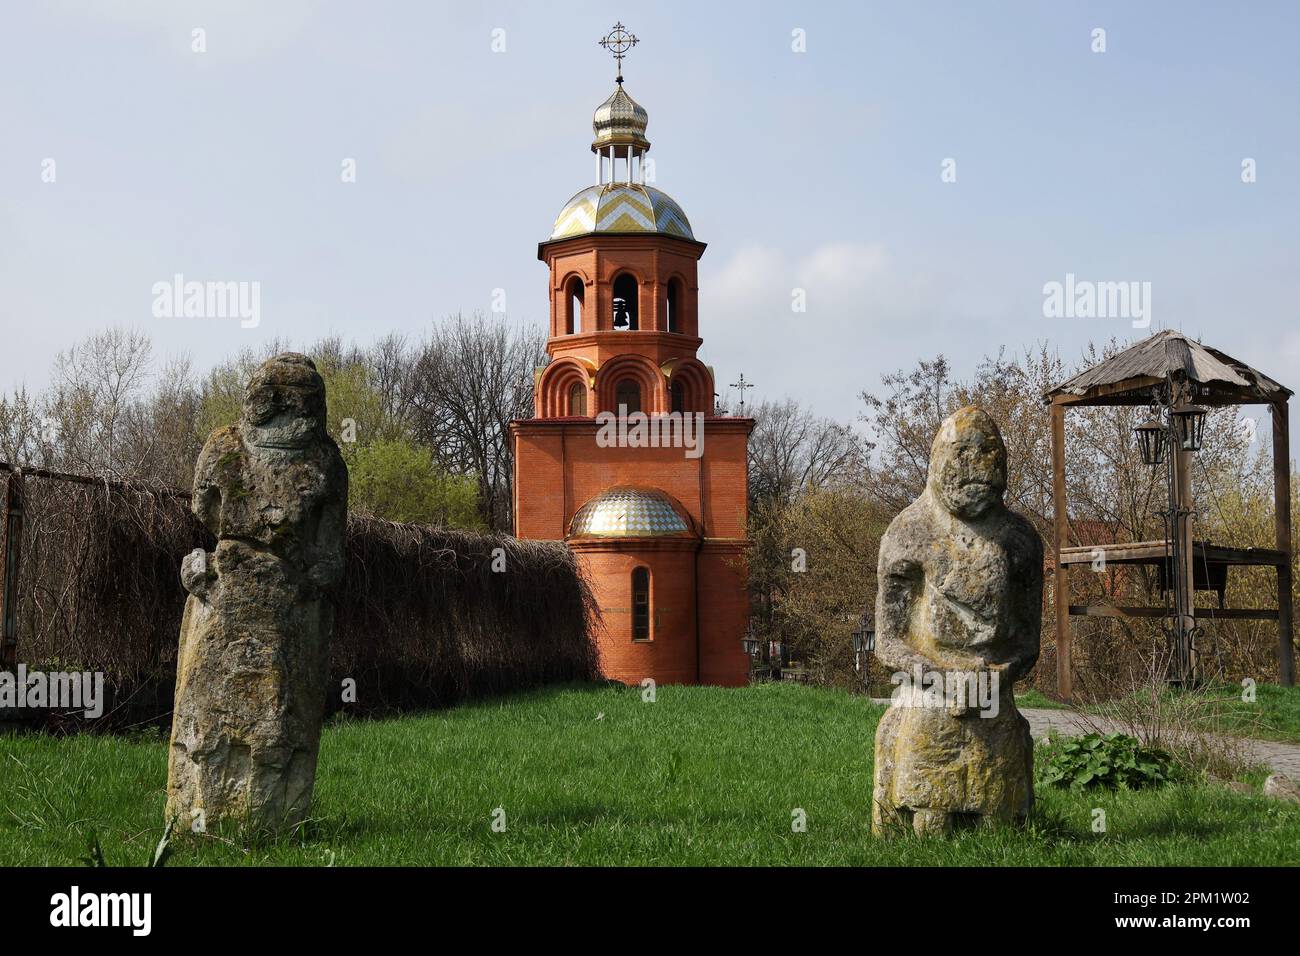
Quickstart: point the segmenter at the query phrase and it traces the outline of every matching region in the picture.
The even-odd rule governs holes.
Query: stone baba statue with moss
[[[910,829],[919,834],[946,833],[958,827],[1023,821],[1031,811],[1033,745],[1028,723],[1014,706],[1013,683],[1031,669],[1039,655],[1043,569],[1043,541],[1029,522],[1004,506],[1008,455],[996,424],[984,411],[966,406],[945,420],[933,442],[926,487],[922,495],[892,521],[880,544],[876,617],[878,658],[893,671],[897,689],[876,733],[872,828],[879,835]]]
[[[326,399],[324,383],[309,357],[286,352],[262,364],[248,381],[240,423],[213,431],[196,464],[191,510],[218,540],[214,552],[196,551],[182,561],[181,579],[189,594],[181,627],[177,679],[169,760],[167,816],[179,830],[203,830],[225,820],[265,832],[302,821],[311,802],[325,701],[333,612],[329,594],[343,573],[348,475],[343,459],[325,427]]]

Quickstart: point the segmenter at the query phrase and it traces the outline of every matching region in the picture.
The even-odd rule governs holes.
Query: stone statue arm
[[[909,643],[910,621],[916,601],[922,593],[924,582],[924,570],[919,561],[894,558],[883,544],[878,572],[878,591],[876,613],[876,656],[885,665],[896,671],[912,672],[918,664],[923,672],[933,669],[932,662]]]
[[[232,441],[233,428],[221,428],[212,433],[201,451],[196,463],[191,502],[192,513],[215,536],[220,537],[223,498],[220,471],[224,462],[235,446]],[[215,572],[215,555],[196,548],[181,561],[181,581],[187,592],[204,600],[208,598],[217,576]]]
[[[215,535],[220,536],[220,522],[223,499],[221,471],[230,455],[238,454],[238,443],[231,441],[233,428],[222,428],[214,431],[207,440],[197,460],[192,491],[191,510],[201,523]]]

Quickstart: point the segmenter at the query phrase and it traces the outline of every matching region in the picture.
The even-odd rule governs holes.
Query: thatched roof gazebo
[[[1051,416],[1054,517],[1053,539],[1058,693],[1067,700],[1073,693],[1070,616],[1137,618],[1174,617],[1182,628],[1195,627],[1195,618],[1277,620],[1279,633],[1278,662],[1281,683],[1294,684],[1292,636],[1290,485],[1288,415],[1289,389],[1244,363],[1171,329],[1154,334],[1045,393]],[[1196,406],[1268,405],[1272,419],[1275,519],[1275,548],[1229,548],[1192,540],[1190,522],[1178,518],[1194,512],[1191,491],[1192,452],[1175,446],[1170,453],[1174,533],[1167,539],[1071,548],[1065,477],[1064,413],[1071,407],[1112,405],[1145,406],[1159,403],[1176,414]],[[1068,573],[1072,567],[1091,567],[1100,552],[1106,564],[1147,564],[1161,568],[1163,585],[1175,591],[1175,608],[1069,605]],[[1245,565],[1276,568],[1279,599],[1276,609],[1196,608],[1195,590],[1218,590],[1221,604],[1229,567]]]

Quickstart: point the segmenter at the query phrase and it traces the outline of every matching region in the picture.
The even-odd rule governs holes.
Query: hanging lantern
[[[1185,451],[1198,452],[1202,447],[1204,428],[1208,409],[1202,406],[1191,405],[1172,410],[1171,414],[1180,446]]]
[[[1139,442],[1143,462],[1150,466],[1160,465],[1164,461],[1165,441],[1165,427],[1157,418],[1153,418],[1138,426],[1134,430]]]

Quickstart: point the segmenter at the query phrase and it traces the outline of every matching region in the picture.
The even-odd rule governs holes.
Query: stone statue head
[[[250,445],[267,448],[294,449],[305,447],[325,436],[326,395],[324,383],[311,359],[299,353],[286,352],[278,355],[262,364],[251,377],[245,392],[242,423],[245,439]]]
[[[932,494],[951,514],[964,519],[975,519],[1002,502],[1007,483],[1007,453],[997,425],[987,413],[973,406],[967,406],[954,413],[944,421],[932,444],[927,484]]]

